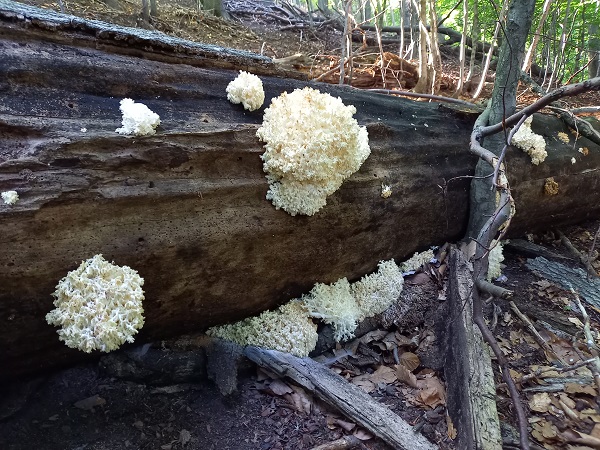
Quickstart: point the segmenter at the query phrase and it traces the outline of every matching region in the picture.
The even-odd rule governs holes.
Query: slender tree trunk
[[[150,0],[150,15],[153,17],[158,17],[159,12],[158,11],[158,0]]]
[[[420,0],[418,4],[417,0],[413,0],[414,9],[419,12],[419,28],[420,32],[419,37],[419,79],[414,89],[415,92],[424,93],[429,92],[429,86],[430,86],[428,65],[427,38],[427,31],[426,27],[427,17],[427,7],[426,0]]]
[[[527,72],[530,70],[532,62],[533,62],[536,50],[544,24],[550,11],[550,6],[554,0],[545,0],[542,10],[542,14],[539,22],[524,60],[522,68],[523,72]]]
[[[466,82],[470,82],[473,76],[474,72],[477,50],[477,45],[479,41],[480,37],[480,26],[479,19],[478,0],[473,0],[473,22],[471,30],[472,40],[472,45],[470,55],[470,60],[469,71],[466,78]]]
[[[468,23],[468,0],[463,0],[463,23],[460,46],[459,54],[460,66],[459,73],[459,77],[456,91],[454,96],[457,98],[462,94],[464,83],[465,61],[466,53],[465,48],[466,38]],[[475,44],[473,42],[472,48],[475,48]]]
[[[588,39],[589,57],[591,61],[588,67],[589,78],[600,76],[600,27],[597,21],[598,15],[600,12],[600,0],[597,0],[595,7],[595,22],[591,22],[588,26]]]
[[[442,68],[441,55],[439,49],[437,26],[438,20],[435,5],[435,0],[429,0],[428,5],[429,9],[430,27],[429,38],[428,42],[430,55],[431,73],[431,94],[436,94],[439,90],[441,79]]]
[[[569,16],[570,9],[570,5],[571,1],[567,0],[565,13],[564,16],[558,50],[556,53],[552,70],[552,72],[547,88],[547,92],[550,91],[560,71],[560,69],[564,62],[566,42],[567,42],[567,23]]]
[[[142,0],[142,17],[144,21],[144,22],[149,23],[150,21],[150,5],[149,0]]]
[[[500,49],[495,81],[491,101],[489,123],[494,124],[501,122],[503,118],[513,113],[516,108],[516,93],[523,60],[526,41],[531,26],[535,4],[535,0],[511,0],[508,12],[505,28],[505,38]],[[476,177],[486,177],[482,179],[474,178],[471,187],[471,211],[467,237],[476,238],[485,223],[494,211],[496,207],[496,201],[495,190],[491,190],[491,177],[487,176],[494,170],[485,162],[479,161],[476,170]],[[485,140],[485,147],[497,155],[502,150],[504,135],[499,134]]]
[[[478,86],[476,91],[473,96],[474,99],[478,98],[481,93],[483,89],[491,61],[494,51],[494,45],[498,37],[499,32],[501,27],[501,23],[499,20],[496,25],[492,40],[490,43],[490,47],[487,54],[482,71],[480,82]],[[500,15],[502,21],[508,5],[508,0],[504,0],[503,6]]]

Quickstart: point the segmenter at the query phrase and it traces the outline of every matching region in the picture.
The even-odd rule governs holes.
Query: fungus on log
[[[466,112],[432,103],[415,102],[342,87],[301,81],[301,75],[280,70],[266,57],[194,43],[160,34],[57,14],[4,0],[0,0],[0,191],[18,191],[19,201],[12,206],[0,202],[0,347],[3,358],[0,379],[32,372],[78,360],[84,355],[63,346],[43,317],[53,308],[51,294],[59,280],[91,255],[102,254],[109,261],[135,268],[144,279],[146,325],[137,337],[139,341],[163,338],[247,317],[308,292],[316,282],[329,283],[346,276],[352,281],[376,269],[378,261],[394,258],[399,262],[418,249],[462,237],[467,223],[469,178],[451,179],[472,174],[476,159],[468,152],[468,140],[477,112]],[[241,69],[262,76],[267,102],[284,92],[310,85],[356,106],[358,124],[367,126],[372,155],[329,199],[325,208],[313,216],[291,216],[264,199],[268,188],[260,157],[264,147],[256,136],[264,108],[251,113],[227,101],[226,87]],[[578,146],[590,149],[586,157],[552,136],[566,128],[553,117],[536,116],[532,128],[546,137],[549,156],[541,166],[532,167],[527,156],[518,150],[509,153],[509,174],[518,212],[511,225],[515,232],[595,217],[600,211],[600,148],[582,138]],[[154,136],[124,137],[114,132],[120,125],[119,101],[126,97],[146,104],[160,116],[161,124]],[[544,180],[552,175],[559,184],[559,196],[544,196]],[[392,196],[381,198],[381,183],[391,186]]]

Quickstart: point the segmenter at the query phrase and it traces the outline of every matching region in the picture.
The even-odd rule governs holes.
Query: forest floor
[[[364,448],[384,450],[390,447],[299,387],[272,376],[248,364],[240,373],[238,392],[224,397],[212,382],[190,379],[159,383],[118,377],[95,362],[4,387],[0,403],[0,448],[10,450],[41,448],[46,450],[185,449],[307,449],[353,434]],[[583,320],[572,294],[526,268],[527,258],[522,252],[506,253],[501,284],[515,292],[513,302],[534,324],[546,343],[540,343],[506,301],[489,302],[486,307],[500,345],[510,362],[511,374],[515,379],[537,372],[536,376],[521,384],[522,399],[528,412],[531,438],[542,448],[581,450],[600,447],[600,415],[597,400],[599,394],[588,367],[563,372],[552,370],[558,360],[572,364],[591,357],[582,337]],[[454,449],[455,429],[446,411],[443,346],[435,326],[446,303],[445,263],[428,263],[420,272],[406,279],[406,292],[418,288],[426,309],[420,321],[409,329],[390,328],[374,330],[325,356],[325,363],[413,425],[442,449]],[[201,42],[251,51],[275,58],[294,56],[291,65],[315,78],[328,72],[339,60],[341,33],[331,28],[316,31],[286,30],[262,16],[245,15],[243,22],[223,20],[196,10],[193,1],[160,1],[160,17],[153,20],[153,29]],[[98,0],[65,0],[67,13],[129,26],[149,26],[141,22],[138,1],[121,0],[120,10],[111,9]],[[597,222],[562,229],[575,247],[586,254],[596,240]],[[498,386],[497,403],[504,430],[505,448],[515,443],[512,408],[505,388]],[[524,237],[567,258],[566,265],[579,265],[554,230]],[[375,65],[380,49],[356,47],[357,57],[362,58],[361,71],[378,80],[365,87],[382,87],[382,78]],[[457,57],[450,51],[444,53],[444,95],[452,95],[458,72]],[[167,355],[177,351],[174,342],[153,343],[152,348]],[[593,330],[600,330],[599,310],[586,304]],[[597,98],[585,96],[569,101],[574,106],[598,104]],[[28,4],[59,10],[58,3],[41,0],[26,0]],[[518,101],[528,103],[537,98],[524,87]],[[493,73],[483,95],[489,95]],[[593,266],[597,273],[600,264],[596,261]],[[502,377],[494,375],[499,386]]]

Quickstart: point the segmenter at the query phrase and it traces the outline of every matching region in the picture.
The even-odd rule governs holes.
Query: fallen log
[[[247,357],[259,366],[268,370],[280,376],[288,377],[302,387],[317,395],[320,399],[342,412],[347,417],[383,440],[394,449],[403,450],[432,450],[438,448],[421,435],[415,432],[411,426],[385,406],[380,404],[360,388],[352,384],[326,367],[309,358],[299,358],[286,353],[254,347],[246,347],[244,353]]]
[[[144,279],[146,324],[137,339],[138,343],[196,331],[252,315],[305,293],[317,282],[332,282],[344,276],[353,281],[376,268],[378,261],[393,258],[401,261],[418,249],[460,238],[466,230],[469,197],[469,178],[476,161],[468,151],[468,139],[476,113],[431,103],[416,102],[318,83],[310,84],[356,106],[358,123],[367,126],[372,153],[363,166],[328,201],[327,206],[315,216],[290,216],[264,199],[268,187],[259,155],[264,150],[255,135],[264,111],[247,112],[226,100],[225,89],[240,68],[262,75],[267,106],[271,98],[309,83],[284,77],[303,75],[280,69],[266,57],[199,44],[143,30],[136,30],[44,11],[6,0],[0,0],[0,191],[17,190],[21,200],[13,206],[0,203],[0,380],[76,361],[86,355],[63,346],[44,316],[53,308],[51,295],[58,281],[83,260],[99,253],[118,264],[133,267]],[[511,225],[515,233],[600,216],[600,148],[582,138],[577,144],[590,150],[586,157],[554,137],[567,128],[553,117],[537,116],[532,128],[548,138],[548,162],[534,168],[521,151],[509,152],[509,174],[518,212]],[[114,132],[120,125],[119,101],[126,96],[146,104],[161,116],[161,126],[153,137],[123,137]],[[545,197],[543,185],[549,175],[559,183],[559,195]],[[392,186],[393,194],[385,199],[380,196],[382,183]]]

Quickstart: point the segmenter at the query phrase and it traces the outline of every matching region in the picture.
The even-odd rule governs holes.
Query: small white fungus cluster
[[[381,197],[384,198],[388,198],[392,195],[392,191],[391,186],[387,185],[386,185],[382,183],[381,188]]]
[[[359,307],[351,292],[351,285],[345,277],[332,284],[317,283],[309,293],[301,298],[306,305],[309,311],[310,316],[321,320],[325,323],[332,325],[334,329],[334,338],[338,341],[346,340],[352,338],[357,325],[359,316],[361,315]]]
[[[428,263],[434,258],[434,254],[432,249],[430,249],[420,253],[416,252],[410,259],[402,263],[400,267],[403,272],[410,272],[415,271],[420,268],[423,264]]]
[[[398,299],[403,287],[403,277],[399,267],[395,264],[394,260],[380,262],[376,273],[364,276],[360,281],[350,284],[345,277],[332,284],[328,285],[320,283],[316,284],[309,294],[302,297],[312,317],[320,319],[324,322],[332,325],[334,329],[334,337],[337,341],[346,340],[352,338],[358,322],[382,312]]]
[[[12,191],[1,192],[1,196],[4,202],[8,205],[14,205],[19,199],[18,193],[16,191],[12,190]]]
[[[493,241],[492,244],[492,248],[489,253],[488,258],[488,264],[487,281],[491,281],[501,276],[502,272],[501,264],[504,260],[503,249],[503,245],[501,242]]]
[[[533,116],[529,116],[514,135],[511,141],[511,144],[521,149],[530,155],[532,164],[537,165],[544,161],[547,156],[546,147],[546,143],[543,136],[537,134],[532,131],[531,126]]]
[[[120,109],[122,113],[122,127],[115,130],[118,134],[134,135],[138,136],[147,135],[154,135],[156,127],[160,124],[160,120],[159,115],[150,110],[145,104],[135,102],[129,98],[123,98],[120,103]]]
[[[403,284],[404,280],[399,267],[395,264],[394,260],[380,262],[376,273],[366,275],[360,280],[351,285],[351,292],[358,306],[360,314],[358,320],[361,321],[368,317],[372,317],[385,311],[392,303],[398,299],[403,288]]]
[[[108,262],[99,254],[85,261],[75,270],[70,272],[59,282],[53,295],[55,299],[54,304],[56,308],[46,315],[48,324],[61,327],[58,331],[59,338],[69,347],[89,353],[95,350],[109,352],[118,348],[125,342],[134,342],[133,337],[144,324],[142,301],[144,297],[142,286],[144,281],[136,271],[126,266],[121,267]]]
[[[307,356],[315,348],[318,338],[316,325],[308,316],[305,306],[300,301],[292,301],[274,311],[266,311],[255,317],[248,318],[236,323],[211,328],[207,331],[208,335],[231,341],[243,345],[250,345],[282,351],[301,357]]]
[[[350,284],[347,279],[343,278],[332,284],[317,283],[311,291],[300,299],[296,299],[274,311],[264,312],[258,316],[248,318],[236,323],[214,327],[206,331],[209,335],[232,341],[242,345],[251,345],[288,352],[301,357],[306,356],[315,348],[318,336],[316,326],[310,318],[317,318],[334,327],[334,339],[338,341],[352,338],[359,321],[382,312],[398,299],[403,287],[403,278],[399,268],[393,260],[379,262],[378,272],[365,276],[358,282]]]
[[[333,193],[340,187],[344,180],[357,171],[370,154],[366,127],[360,127],[352,115],[356,112],[356,107],[343,105],[342,100],[308,87],[301,90],[297,89],[290,94],[285,92],[273,100],[270,106],[265,111],[262,126],[257,130],[257,135],[265,144],[265,152],[262,156],[264,169],[270,186],[267,196],[278,210],[280,207],[292,215],[300,214],[313,215],[326,204],[326,197]]]
[[[253,111],[260,108],[264,104],[265,95],[262,82],[258,76],[244,71],[240,71],[239,75],[232,81],[228,85],[226,89],[227,95],[227,99],[234,104],[239,104],[241,103],[246,110]]]

